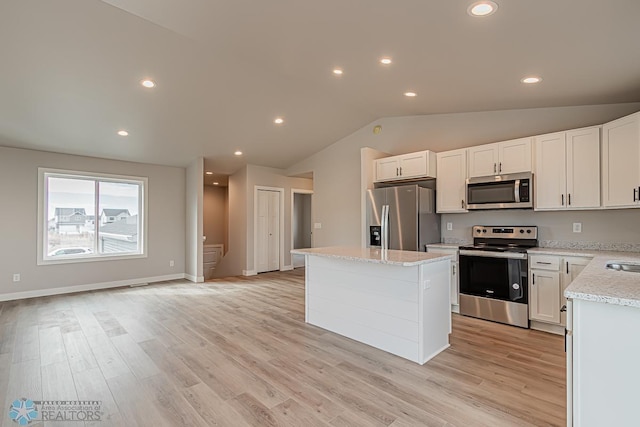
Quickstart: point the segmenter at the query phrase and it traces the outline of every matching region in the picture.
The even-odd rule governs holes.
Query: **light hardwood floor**
[[[2,303],[0,307],[0,402],[4,402],[1,426],[16,426],[8,417],[8,407],[15,398],[26,397],[36,400],[102,400],[105,413],[102,421],[85,424],[93,426],[316,426],[536,426],[565,424],[565,357],[562,337],[454,315],[451,347],[423,366],[405,360],[304,323],[304,272],[300,270],[284,273],[270,273],[248,278],[231,278],[196,285],[182,280],[137,288],[126,288]],[[80,422],[46,422],[51,427],[85,425]]]

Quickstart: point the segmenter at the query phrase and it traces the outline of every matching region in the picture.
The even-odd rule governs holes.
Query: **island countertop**
[[[448,259],[453,260],[451,255],[436,254],[424,252],[393,250],[382,250],[378,248],[347,247],[343,246],[335,246],[333,247],[326,247],[306,249],[295,249],[291,251],[292,254],[301,255],[311,255],[332,258],[354,261],[404,266],[408,267],[440,261]]]
[[[635,264],[640,264],[640,254],[625,252],[604,252],[592,251],[593,259],[567,288],[564,293],[565,297],[625,306],[640,307],[640,273],[620,271],[613,271],[606,268],[607,262],[625,262]]]

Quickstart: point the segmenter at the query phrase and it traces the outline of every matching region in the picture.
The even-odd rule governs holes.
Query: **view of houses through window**
[[[141,218],[142,208],[143,181],[120,180],[55,173],[45,173],[46,193],[45,197],[47,217],[47,230],[45,234],[45,259],[76,258],[142,254],[141,232],[142,222]]]

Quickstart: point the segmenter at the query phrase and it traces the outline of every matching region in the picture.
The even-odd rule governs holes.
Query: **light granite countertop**
[[[584,269],[564,291],[564,296],[568,298],[613,304],[618,305],[631,306],[640,308],[640,273],[608,270],[605,266],[610,261],[621,261],[640,264],[640,253],[634,252],[602,251],[590,249],[566,248],[544,248],[538,247],[527,250],[529,254],[565,256],[588,257],[592,259]]]
[[[565,290],[564,295],[569,298],[627,306],[640,307],[640,273],[610,270],[605,267],[607,263],[613,261],[626,262],[640,265],[640,254],[625,252],[599,252],[595,251],[593,259]]]
[[[590,249],[581,249],[559,248],[552,248],[537,247],[526,250],[529,254],[538,255],[546,255],[567,256],[588,257],[592,258],[598,254],[605,253],[621,253],[619,252],[606,252]],[[624,252],[622,253],[626,254],[630,254],[630,253]],[[631,253],[631,255],[636,255],[632,253]]]
[[[335,246],[337,247],[327,247],[307,249],[295,249],[291,251],[292,254],[303,255],[309,255],[353,261],[403,266],[407,267],[453,259],[452,255],[446,255],[423,252],[392,250],[384,250],[373,248],[349,247]]]
[[[458,244],[440,243],[431,243],[433,244],[429,244],[425,245],[429,248],[452,249],[456,249],[456,250],[462,245]]]

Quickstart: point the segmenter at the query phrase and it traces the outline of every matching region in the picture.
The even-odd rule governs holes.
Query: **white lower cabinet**
[[[578,427],[598,427],[605,426],[626,427],[639,426],[638,403],[638,384],[640,384],[640,370],[637,365],[640,358],[640,341],[637,337],[640,326],[640,308],[585,300],[573,299],[569,309],[572,320],[567,327],[567,374],[568,408],[567,425]]]
[[[529,318],[531,322],[531,328],[558,334],[563,334],[566,323],[566,299],[563,295],[566,288],[590,261],[591,257],[583,257],[548,255],[530,255],[529,260]]]
[[[560,275],[558,271],[536,270],[531,270],[530,305],[530,320],[537,320],[552,323],[560,323]]]
[[[452,307],[452,311],[459,312],[459,273],[458,248],[446,248],[435,246],[427,245],[427,251],[430,253],[434,253],[454,256],[454,259],[451,264],[451,278],[450,301]]]

